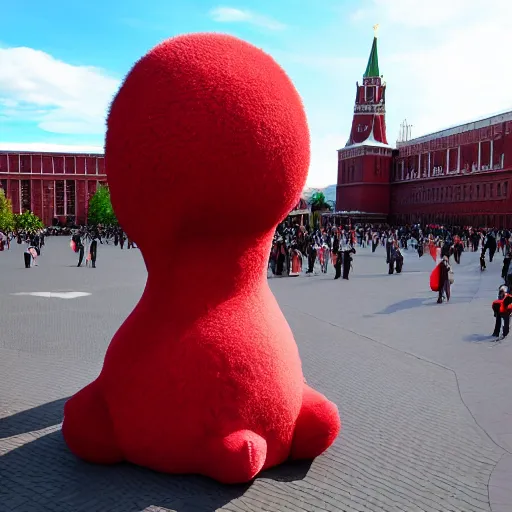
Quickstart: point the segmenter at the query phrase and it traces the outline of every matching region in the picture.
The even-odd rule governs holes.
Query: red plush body
[[[438,264],[433,270],[431,273],[430,278],[430,286],[432,291],[437,292],[438,292],[440,288],[441,270],[440,265],[442,264]]]
[[[111,340],[100,377],[67,401],[62,432],[69,447],[78,456],[95,463],[113,463],[125,460],[163,472],[204,474],[225,483],[248,482],[262,470],[289,459],[314,458],[332,445],[341,428],[337,407],[304,382],[298,350],[291,331],[266,281],[266,268],[275,227],[297,203],[306,180],[309,163],[309,133],[302,103],[291,81],[272,58],[253,46],[227,35],[196,34],[169,39],[152,50],[134,66],[115,99],[109,115],[106,148],[106,166],[114,209],[121,224],[142,251],[149,276],[141,301]],[[183,249],[189,247],[204,253],[204,258],[183,259]]]

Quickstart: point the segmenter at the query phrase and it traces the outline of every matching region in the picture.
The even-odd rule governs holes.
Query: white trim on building
[[[397,148],[402,148],[412,145],[421,144],[436,139],[456,135],[462,133],[492,126],[506,122],[512,121],[512,109],[501,113],[483,118],[477,119],[473,121],[455,126],[450,127],[445,129],[403,142],[397,142]]]

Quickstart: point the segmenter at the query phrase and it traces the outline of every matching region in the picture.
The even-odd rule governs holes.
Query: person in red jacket
[[[509,334],[510,315],[512,311],[512,297],[507,286],[501,285],[498,291],[498,299],[492,302],[492,307],[496,321],[495,322],[495,327],[492,336],[499,337],[503,319],[503,328],[502,337],[504,338]]]

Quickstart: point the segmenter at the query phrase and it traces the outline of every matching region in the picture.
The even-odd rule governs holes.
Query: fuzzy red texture
[[[338,407],[305,384],[298,350],[292,333],[266,281],[266,269],[274,229],[298,201],[307,176],[310,154],[309,130],[300,97],[286,74],[270,56],[249,44],[228,35],[196,34],[172,38],[155,47],[133,67],[110,108],[106,145],[106,168],[115,212],[128,235],[141,248],[149,275],[142,299],[111,340],[100,376],[66,403],[62,435],[75,455],[92,462],[109,464],[124,460],[163,472],[204,474],[226,484],[251,481],[260,471],[291,458],[314,458],[330,447],[340,431]]]
[[[438,292],[440,288],[441,270],[440,266],[441,264],[436,265],[436,266],[431,273],[430,278],[430,287],[432,291],[437,292]]]

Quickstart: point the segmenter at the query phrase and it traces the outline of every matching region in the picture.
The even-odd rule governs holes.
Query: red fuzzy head
[[[232,36],[213,34],[192,34],[169,39],[157,46],[135,64],[113,102],[110,110],[106,142],[106,168],[115,211],[122,225],[134,240],[143,244],[164,228],[165,236],[203,233],[209,230],[218,234],[225,227],[244,230],[246,234],[259,235],[271,231],[297,203],[306,180],[309,165],[310,145],[308,126],[301,100],[291,81],[279,65],[261,50]]]

